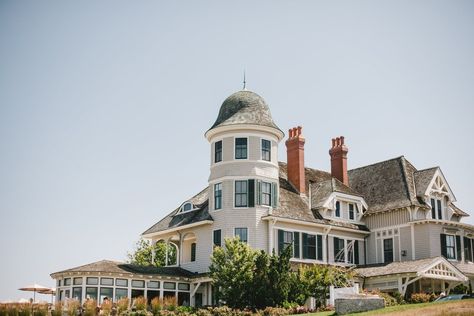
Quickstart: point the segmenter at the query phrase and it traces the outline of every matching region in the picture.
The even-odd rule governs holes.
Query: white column
[[[274,224],[273,220],[269,220],[268,223],[268,254],[270,254],[271,256],[274,246],[273,247],[274,242]]]

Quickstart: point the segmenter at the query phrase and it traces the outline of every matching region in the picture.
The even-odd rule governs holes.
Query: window
[[[82,281],[83,281],[82,277],[77,277],[73,279],[73,284],[76,285],[82,285]]]
[[[350,203],[349,206],[349,219],[354,220],[354,204]]]
[[[383,239],[383,247],[384,259],[384,263],[394,262],[393,261],[393,239],[391,238],[387,238],[389,239]]]
[[[116,288],[115,291],[115,301],[117,301],[122,298],[127,297],[128,297],[128,289],[124,288]]]
[[[338,200],[336,203],[335,215],[336,217],[340,217],[341,216],[340,211],[340,203]]]
[[[468,261],[472,262],[473,260],[472,254],[472,250],[471,239],[467,237],[464,237],[464,244],[465,260]]]
[[[65,278],[64,281],[64,286],[70,286],[71,284],[71,278]]]
[[[269,161],[271,161],[271,142],[268,140],[262,139],[261,149],[262,151],[262,160]]]
[[[247,159],[247,138],[236,138],[235,141],[235,159]]]
[[[126,279],[116,279],[116,286],[118,286],[127,287],[128,285],[128,280]]]
[[[248,232],[247,228],[235,228],[235,236],[240,238],[240,241],[247,243],[248,241]]]
[[[219,183],[214,185],[214,209],[217,210],[222,208],[222,183]]]
[[[222,161],[222,141],[217,141],[215,144],[215,151],[214,162],[216,163]]]
[[[261,183],[262,189],[261,205],[271,206],[271,201],[272,201],[271,197],[272,185],[271,183],[263,182]]]
[[[186,283],[178,283],[178,290],[187,291],[191,290],[190,289],[190,284]]]
[[[93,300],[97,300],[98,292],[98,288],[96,287],[86,287],[86,298],[92,299]]]
[[[158,281],[148,281],[147,284],[147,288],[152,288],[156,289],[160,287],[160,282]]]
[[[303,258],[306,259],[311,259],[316,260],[316,237],[317,236],[304,233],[302,234],[303,242]]]
[[[96,277],[87,277],[86,282],[87,285],[98,285],[98,278]]]
[[[176,288],[176,283],[172,282],[164,282],[164,286],[163,284],[164,289],[175,290]]]
[[[438,199],[431,198],[431,211],[432,219],[435,219],[442,220],[442,201]]]
[[[456,259],[455,250],[455,236],[451,235],[446,235],[446,258],[449,259]]]
[[[344,239],[339,239],[341,238],[334,237],[333,242],[334,240],[334,262],[345,262],[345,246]]]
[[[113,278],[101,278],[101,285],[106,285],[110,286],[113,285]]]
[[[293,232],[284,231],[282,230],[278,230],[279,254],[281,254],[288,246],[293,245],[293,236],[294,238]]]
[[[247,193],[247,184],[248,184],[247,180],[243,180],[245,181],[235,181],[235,207],[247,207],[247,198],[248,200]]]
[[[216,246],[220,247],[221,245],[221,230],[214,230],[213,235],[213,240],[214,246]]]
[[[72,298],[80,301],[79,302],[83,301],[82,300],[82,287],[73,287],[72,294]]]
[[[185,212],[190,211],[193,209],[192,203],[188,202],[186,202],[182,207],[181,212]]]
[[[132,286],[133,287],[140,288],[144,288],[145,286],[145,282],[142,280],[132,280],[131,284]]]
[[[103,287],[101,287],[100,290],[100,298],[99,302],[103,302],[105,298],[112,299],[113,297],[113,288]]]
[[[196,243],[192,243],[191,246],[191,262],[197,261],[196,260]]]

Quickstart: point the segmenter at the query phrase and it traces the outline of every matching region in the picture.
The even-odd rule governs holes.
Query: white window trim
[[[236,233],[236,229],[246,229],[247,233],[247,239],[246,244],[249,245],[250,245],[250,236],[248,227],[244,226],[233,227],[233,232],[234,238],[237,237]]]
[[[259,137],[260,149],[260,156],[258,160],[259,161],[263,162],[272,163],[273,165],[272,161],[273,145],[272,140],[269,139],[264,137]],[[270,143],[270,153],[269,151],[270,156],[270,160],[264,160],[263,157],[263,140],[269,141]]]
[[[224,142],[222,138],[214,140],[211,146],[211,166],[223,164],[222,163],[224,162]],[[221,161],[217,162],[215,162],[215,144],[220,141],[222,142],[221,159]]]
[[[212,211],[219,211],[223,210],[223,183],[222,181],[220,182],[212,183],[213,192],[212,193],[212,203],[213,203],[212,207]],[[216,189],[215,191],[215,186],[217,185],[220,184],[221,186],[221,207],[218,209],[216,209],[215,200],[215,195]]]
[[[241,210],[242,209],[247,209],[251,208],[248,205],[248,196],[249,192],[248,187],[248,178],[244,179],[235,179],[233,182],[233,186],[232,193],[233,191],[232,197],[233,201],[232,208]],[[246,195],[247,193],[247,205],[245,206],[236,206],[235,202],[236,192],[236,182],[239,181],[247,181],[247,190]]]
[[[232,160],[235,161],[249,161],[250,159],[250,147],[249,136],[234,136],[233,139],[233,155]],[[238,138],[243,138],[247,139],[247,157],[245,158],[241,158],[237,159],[235,155],[237,153],[235,152],[236,146],[236,139]]]

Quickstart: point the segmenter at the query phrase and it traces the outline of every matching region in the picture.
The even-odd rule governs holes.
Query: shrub
[[[164,309],[171,311],[173,311],[176,309],[177,305],[177,301],[175,296],[165,296],[163,300],[163,305]]]
[[[63,308],[63,302],[61,301],[57,301],[54,306],[54,308],[55,309],[51,310],[51,316],[62,316]]]
[[[134,308],[135,307],[137,311],[140,311],[145,310],[146,312],[147,306],[147,300],[142,296],[136,298],[135,299],[133,303]]]
[[[159,297],[156,297],[151,300],[151,310],[153,315],[156,316],[157,316],[162,308],[162,302]]]
[[[19,312],[18,307],[15,305],[11,304],[9,307],[8,309],[7,307],[7,312],[8,316],[18,316]]]
[[[94,300],[88,299],[84,304],[84,316],[96,316],[97,314],[97,304],[96,300]]]
[[[0,304],[0,316],[7,316],[7,308],[5,304]]]
[[[207,309],[199,309],[195,312],[196,316],[210,316],[212,315],[211,311],[210,311]]]
[[[280,316],[289,315],[290,311],[290,310],[284,308],[272,307],[268,307],[263,310],[263,315],[266,316]]]
[[[398,302],[396,298],[392,296],[388,293],[379,291],[380,290],[374,290],[370,292],[367,293],[370,294],[377,295],[384,299],[384,301],[385,307],[398,305]]]
[[[80,306],[80,302],[76,299],[69,299],[67,303],[67,315],[70,316],[75,316],[77,311]]]
[[[101,311],[103,315],[108,316],[111,314],[112,310],[112,302],[109,300],[104,300],[102,304],[101,305]],[[73,315],[68,315],[71,316],[75,316]]]
[[[124,313],[128,310],[129,305],[129,301],[128,297],[123,297],[117,301],[117,311],[118,315],[120,315]]]
[[[399,292],[397,291],[393,293],[392,292],[392,296],[396,299],[397,303],[401,305],[402,304],[406,304],[406,300],[405,302],[403,295]]]
[[[410,297],[410,302],[413,303],[425,303],[430,301],[431,294],[421,293],[412,293]]]
[[[30,316],[31,314],[32,309],[32,305],[28,303],[24,304],[19,304],[18,307],[18,315],[21,316]]]
[[[48,314],[48,308],[47,304],[38,304],[34,309],[33,315],[36,316],[47,316]]]

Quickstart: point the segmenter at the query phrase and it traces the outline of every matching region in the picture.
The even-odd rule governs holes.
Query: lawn
[[[474,315],[474,299],[470,299],[466,300],[463,300],[451,302],[433,303],[410,304],[388,307],[384,309],[381,309],[368,312],[358,313],[351,314],[351,315],[364,316],[386,315],[395,316],[463,316]],[[318,313],[306,314],[308,316],[326,316],[335,315],[335,312],[322,312]]]

